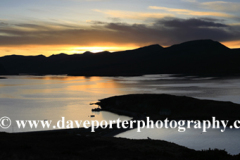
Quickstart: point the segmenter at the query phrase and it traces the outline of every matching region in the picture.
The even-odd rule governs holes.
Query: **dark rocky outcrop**
[[[229,125],[234,121],[239,119],[240,111],[240,104],[235,104],[231,102],[226,102],[210,100],[202,100],[194,98],[183,96],[178,96],[163,94],[132,94],[128,95],[116,96],[100,100],[99,99],[98,105],[100,105],[102,109],[113,111],[116,110],[122,110],[130,112],[133,112],[137,114],[143,114],[149,117],[154,120],[163,119],[167,118],[175,120],[187,119],[192,120],[211,120],[213,116],[220,120],[230,120]]]

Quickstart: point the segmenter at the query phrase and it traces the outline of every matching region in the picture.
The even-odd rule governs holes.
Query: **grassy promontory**
[[[229,120],[229,124],[236,120],[240,119],[240,105],[230,102],[226,102],[210,100],[202,100],[194,98],[183,96],[177,96],[165,94],[132,94],[126,95],[116,96],[99,100],[98,105],[104,110],[106,110],[120,114],[127,115],[135,118],[136,119],[142,119],[143,115],[148,116],[153,120],[165,119],[166,118],[176,120],[211,120],[213,116],[220,120]]]

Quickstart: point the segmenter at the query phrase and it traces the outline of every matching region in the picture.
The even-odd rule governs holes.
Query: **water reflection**
[[[0,79],[0,91],[1,111],[0,116],[7,116],[13,120],[41,120],[46,119],[55,121],[55,122],[63,117],[70,120],[98,120],[100,121],[104,119],[106,120],[115,119],[119,117],[118,115],[106,112],[92,113],[90,104],[88,103],[117,94],[125,94],[120,91],[116,91],[121,85],[110,78],[92,77],[82,77],[54,76],[36,76],[38,77],[30,76],[9,76],[8,79]],[[18,130],[15,127],[14,131],[31,131],[30,127],[24,130]],[[89,116],[93,114],[97,114],[93,119]],[[122,116],[121,119],[131,119],[128,117]],[[35,129],[39,131],[43,129]]]

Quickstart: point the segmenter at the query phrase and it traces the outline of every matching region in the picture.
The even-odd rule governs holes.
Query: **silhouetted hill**
[[[192,52],[194,50],[198,50],[198,52],[201,51],[208,51],[206,52],[212,51],[216,52],[217,51],[225,51],[229,50],[229,48],[225,46],[218,42],[211,40],[196,40],[194,41],[185,42],[183,43],[174,45],[170,47],[169,48],[169,49],[179,51],[190,51]]]
[[[3,65],[0,64],[0,75],[2,75],[7,74],[5,69]]]
[[[57,58],[56,57],[60,58],[58,57],[64,57],[68,56],[68,55],[64,53],[59,53],[61,54],[55,54],[57,55],[54,54],[50,56],[51,58],[53,57]]]
[[[131,50],[115,52],[111,53],[107,51],[96,53],[86,52],[82,54],[67,55],[62,53],[57,55],[53,55],[49,57],[41,56],[15,56],[17,55],[1,57],[0,62],[5,68],[9,74],[18,74],[22,73],[27,74],[63,74],[89,76],[112,76],[152,74],[183,74],[206,75],[214,76],[217,75],[239,75],[240,71],[240,49],[230,49],[218,42],[210,40],[197,40],[183,43],[164,48],[157,44]]]
[[[93,53],[89,51],[87,51],[82,54],[84,55],[93,55]]]
[[[154,45],[147,46],[140,48],[139,48],[134,51],[148,52],[157,52],[162,50],[164,48],[158,44],[154,44]]]

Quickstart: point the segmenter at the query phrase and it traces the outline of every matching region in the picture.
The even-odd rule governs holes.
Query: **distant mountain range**
[[[224,75],[231,76],[240,75],[240,49],[230,49],[218,42],[210,40],[196,40],[175,45],[165,48],[157,44],[131,50],[115,52],[111,53],[107,51],[99,53],[86,52],[82,54],[67,55],[62,53],[57,55],[53,55],[49,57],[46,57],[42,55],[36,56],[21,56],[15,55],[0,57],[0,74],[8,74],[12,75],[25,74],[41,75],[52,74],[63,74],[83,76],[128,76],[148,74],[181,74],[198,75],[219,76]]]

